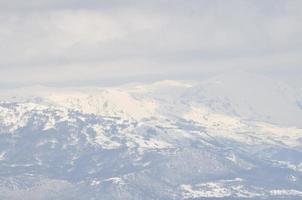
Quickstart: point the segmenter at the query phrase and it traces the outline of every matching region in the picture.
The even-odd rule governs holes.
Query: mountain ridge
[[[43,91],[25,89],[21,92],[1,92],[0,115],[0,198],[16,200],[21,198],[42,200],[55,199],[63,200],[74,199],[127,199],[131,200],[150,199],[243,199],[298,199],[302,197],[302,129],[297,126],[269,122],[258,116],[249,119],[247,115],[238,115],[227,112],[231,109],[238,109],[233,102],[226,104],[225,98],[217,98],[211,84],[217,85],[213,79],[208,83],[166,81],[150,84],[108,88],[52,89],[42,88]],[[231,107],[219,107],[215,105],[223,105]],[[202,93],[209,90],[214,93]]]

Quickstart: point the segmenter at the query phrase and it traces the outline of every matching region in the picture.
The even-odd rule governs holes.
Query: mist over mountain
[[[127,199],[131,200],[152,199],[275,199],[302,199],[302,97],[301,88],[291,86],[266,76],[240,72],[223,74],[200,81],[186,81],[168,80],[151,83],[131,84],[113,87],[52,88],[40,86],[15,89],[1,90],[0,100],[0,198],[13,200],[26,199],[46,200],[51,199],[65,200],[70,199]]]
[[[302,200],[302,22],[302,0],[230,0],[226,1],[210,0],[25,0],[0,0],[0,200],[221,200]]]

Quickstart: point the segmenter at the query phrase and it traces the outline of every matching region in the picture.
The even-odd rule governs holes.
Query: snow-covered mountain
[[[41,86],[1,91],[0,96],[0,199],[35,199],[39,200],[54,199],[135,199],[172,199],[302,199],[302,96],[300,90],[261,76],[243,73],[221,75],[204,81],[163,81],[150,84],[135,84],[117,87],[99,88],[68,88],[62,89],[42,87]]]
[[[194,98],[194,101],[209,107],[214,111],[221,112],[234,116],[238,116],[242,118],[260,121],[266,121],[272,123],[290,126],[297,126],[302,127],[302,106],[301,99],[302,101],[301,90],[295,89],[284,83],[276,81],[267,77],[246,73],[239,72],[241,73],[224,74],[205,81],[190,90],[186,96],[190,98]]]

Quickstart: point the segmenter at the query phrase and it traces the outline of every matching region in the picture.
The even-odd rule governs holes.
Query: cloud
[[[167,1],[107,1],[46,1],[14,1],[0,1],[1,12],[0,17],[0,78],[2,83],[24,83],[29,82],[40,83],[70,81],[88,81],[112,77],[143,76],[151,75],[168,78],[185,73],[188,79],[197,73],[212,73],[242,68],[259,71],[288,69],[296,71],[301,66],[302,50],[302,28],[300,24],[302,16],[298,8],[302,5],[301,1],[238,1],[183,0]]]

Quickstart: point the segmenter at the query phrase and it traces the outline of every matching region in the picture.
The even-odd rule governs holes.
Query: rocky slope
[[[302,122],[301,95],[298,91],[282,83],[278,83],[266,78],[242,73],[240,76],[223,75],[201,82],[164,81],[151,84],[140,84],[109,88],[78,88],[60,89],[37,87],[1,91],[0,118],[0,199],[35,199],[39,200],[56,199],[132,199],[166,199],[302,199]]]

